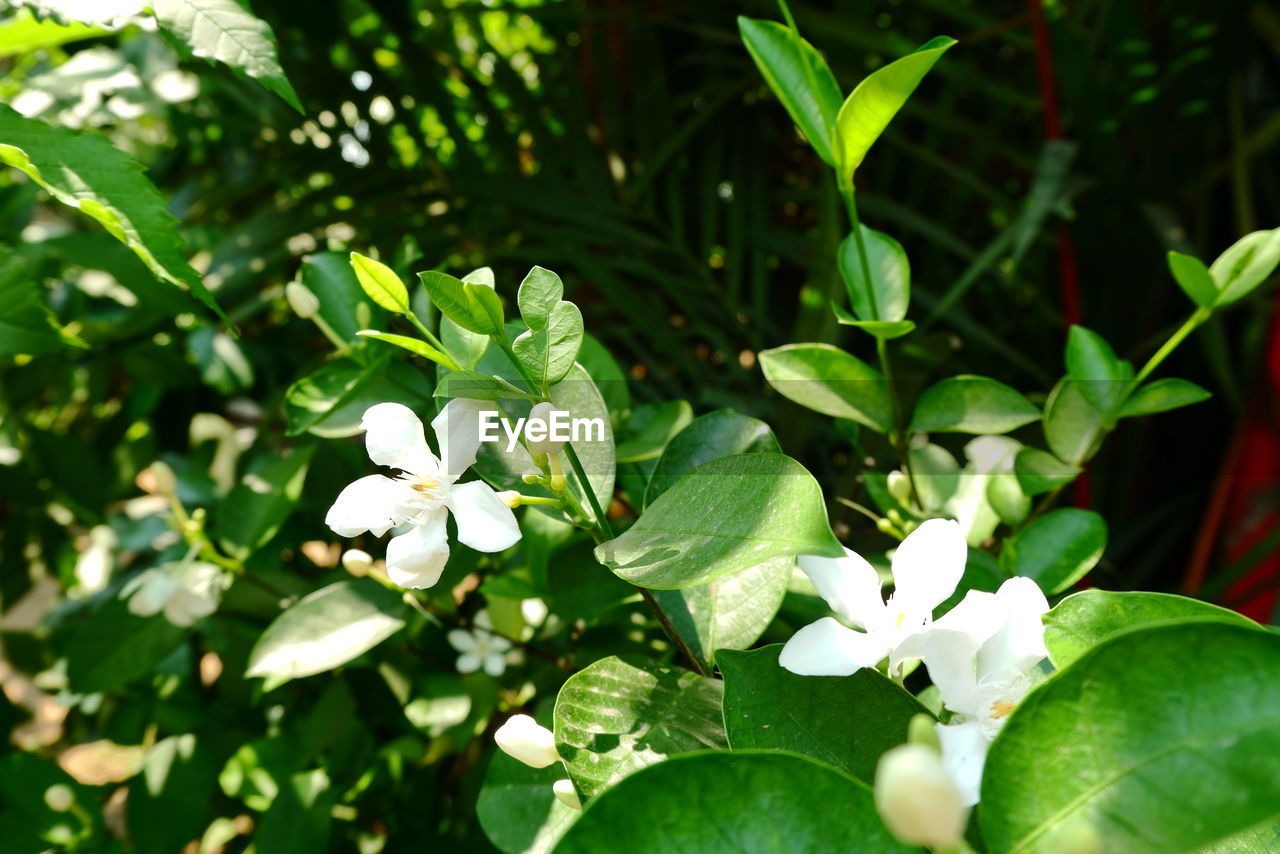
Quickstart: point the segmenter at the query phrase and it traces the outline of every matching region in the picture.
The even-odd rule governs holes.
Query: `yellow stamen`
[[[1012,712],[1016,704],[1012,702],[1002,701],[998,701],[992,704],[992,713],[990,717],[993,719],[1002,719]]]

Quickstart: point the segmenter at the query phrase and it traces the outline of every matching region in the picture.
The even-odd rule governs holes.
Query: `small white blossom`
[[[562,803],[574,810],[581,810],[582,806],[581,801],[573,784],[570,779],[563,779],[555,782],[552,787],[554,796]]]
[[[357,549],[348,549],[341,555],[341,562],[344,568],[354,576],[366,576],[373,565],[373,559],[367,552]]]
[[[506,655],[512,645],[509,640],[481,629],[470,631],[463,629],[454,629],[448,633],[447,638],[449,642],[460,654],[457,661],[457,669],[462,673],[472,673],[482,669],[491,676],[498,677],[506,670]]]
[[[225,583],[225,576],[220,568],[210,563],[193,562],[188,564],[170,564],[146,570],[126,586],[123,592],[129,596],[128,610],[135,615],[147,617],[162,613],[167,620],[177,626],[188,627],[215,612]]]
[[[881,757],[875,774],[874,796],[876,807],[886,825],[896,837],[907,844],[946,848],[959,842],[965,830],[969,809],[961,793],[944,767],[937,751],[923,744],[908,743],[892,748]]]
[[[533,768],[543,768],[561,760],[556,748],[554,732],[540,725],[529,715],[518,714],[508,719],[495,733],[495,741],[500,749],[512,757]]]

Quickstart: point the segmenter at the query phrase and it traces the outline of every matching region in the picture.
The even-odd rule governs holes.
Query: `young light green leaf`
[[[639,769],[677,754],[726,746],[721,711],[722,683],[648,658],[613,656],[599,660],[570,677],[559,690],[554,715],[554,728],[558,750],[579,791],[588,798],[595,797]]]
[[[452,371],[459,371],[463,369],[449,355],[438,350],[426,342],[416,338],[371,330],[360,330],[357,335],[382,341],[395,345],[439,364]]]
[[[1257,231],[1243,237],[1221,254],[1213,263],[1209,269],[1218,290],[1216,306],[1220,307],[1228,305],[1242,298],[1265,281],[1280,263],[1280,228],[1267,231]]]
[[[949,37],[935,37],[914,52],[874,71],[861,82],[847,98],[838,113],[833,141],[837,169],[842,173],[841,181],[851,182],[852,176],[870,149],[925,76],[946,50],[957,42]]]
[[[673,437],[665,447],[651,475],[644,501],[645,506],[651,504],[685,474],[700,465],[713,459],[740,453],[781,453],[781,448],[770,427],[764,422],[727,409],[721,409],[699,417]]]
[[[1140,592],[1114,592],[1090,589],[1066,597],[1044,616],[1046,645],[1051,660],[1058,669],[1064,669],[1091,648],[1118,634],[1149,625],[1182,620],[1216,620],[1259,629],[1258,624],[1233,611],[1201,601],[1171,594]]]
[[[1212,308],[1218,297],[1218,288],[1208,268],[1199,258],[1172,250],[1167,253],[1167,263],[1170,271],[1177,283],[1197,306],[1203,308]]]
[[[529,272],[521,283],[517,296],[517,303],[523,320],[530,330],[538,331],[546,327],[551,311],[563,300],[564,289],[562,281],[556,273],[536,265]]]
[[[1280,819],[1280,634],[1214,621],[1182,621],[1125,632],[1099,644],[1020,701],[992,746],[983,771],[981,826],[990,854],[1058,854],[1064,836],[1091,839],[1090,850],[1134,854],[1190,854],[1247,829]]]
[[[621,577],[638,586],[660,589],[681,589],[728,576],[780,556],[810,555],[841,556],[844,550],[831,532],[820,486],[800,464],[781,454],[750,453],[723,457],[695,468],[659,497],[626,533],[595,548],[597,558]]]
[[[1046,402],[1043,423],[1045,437],[1050,450],[1060,459],[1076,465],[1086,461],[1092,451],[1103,424],[1103,415],[1086,401],[1080,389],[1081,383],[1068,377],[1061,380],[1051,392]]]
[[[869,283],[865,278],[856,236],[852,233],[842,241],[838,250],[837,261],[855,315],[863,321],[899,322],[905,318],[910,298],[910,268],[907,256],[901,245],[888,234],[860,225],[871,278]]]
[[[259,470],[249,472],[222,500],[215,522],[220,544],[226,552],[239,559],[244,559],[267,543],[291,513],[300,496],[310,460],[316,446],[312,444],[296,449],[290,454],[276,458]]]
[[[1020,393],[1008,386],[990,378],[968,375],[962,375],[945,379],[931,386],[920,395],[911,419],[910,430],[918,432],[957,432],[977,434],[996,434],[1008,432],[1039,419],[1041,414],[1039,409]]]
[[[55,47],[70,42],[107,35],[111,31],[76,21],[64,25],[53,19],[38,20],[29,12],[20,12],[0,22],[0,57],[13,56]]]
[[[877,854],[908,854],[920,851],[892,837],[877,814],[870,787],[827,765],[805,757],[769,751],[702,752],[665,761],[629,777],[585,811],[556,848],[557,854],[597,854],[619,850],[619,840],[624,840],[627,854],[777,854],[781,852],[865,852]]]
[[[1107,525],[1101,516],[1095,512],[1076,508],[1058,508],[1036,519],[1025,528],[1006,541],[1000,557],[1001,565],[1009,575],[1030,577],[1049,595],[1060,593],[1073,585],[1098,563],[1104,552],[1107,541]]]
[[[1154,414],[1201,402],[1210,398],[1211,393],[1192,382],[1176,378],[1165,378],[1150,383],[1137,390],[1124,404],[1119,413],[1119,417],[1129,417]]]
[[[769,86],[822,160],[832,166],[836,165],[831,143],[841,102],[840,89],[826,62],[810,44],[788,28],[776,22],[739,16],[738,21],[739,31],[743,42]]]
[[[618,463],[630,463],[658,459],[671,439],[693,421],[693,409],[687,401],[680,400],[648,405],[648,409],[638,406],[628,427],[634,435],[617,445]]]
[[[889,433],[893,428],[892,406],[883,376],[875,369],[848,353],[831,344],[791,344],[759,353],[761,367],[770,384],[783,396],[801,405],[827,415],[854,420],[880,433]]]
[[[364,653],[403,627],[406,607],[398,594],[369,579],[355,579],[336,583],[316,591],[292,605],[277,617],[261,635],[250,654],[246,677],[266,677],[270,686],[334,669]]]
[[[5,105],[0,105],[0,161],[23,172],[60,202],[98,220],[112,236],[129,247],[159,279],[188,290],[229,325],[231,324],[186,258],[186,250],[177,222],[154,185],[144,175],[142,166],[97,133],[50,126],[39,120],[26,118]]]
[[[359,283],[367,296],[384,309],[403,315],[411,311],[407,288],[399,277],[391,268],[379,261],[356,252],[350,252],[350,262]]]
[[[1128,396],[1134,374],[1132,367],[1128,362],[1119,358],[1111,347],[1101,336],[1082,326],[1073,326],[1069,333],[1065,356],[1069,378],[1078,385],[1079,390],[1087,402],[1105,416],[1111,414]]]
[[[301,114],[304,109],[279,63],[275,38],[269,24],[254,15],[238,0],[154,0],[153,8],[159,24],[187,44],[196,56],[224,63],[253,79],[279,96]]]
[[[841,306],[832,301],[832,308],[838,324],[859,328],[874,337],[885,340],[891,340],[902,337],[915,330],[916,324],[911,320],[891,321],[866,321],[860,320]]]
[[[879,757],[886,751],[906,741],[909,722],[914,715],[927,712],[915,698],[874,669],[865,668],[848,677],[797,676],[779,665],[780,643],[747,652],[727,651],[718,658],[725,684],[724,715],[727,736],[732,750],[761,749],[788,751],[813,757],[864,781],[872,782]]]
[[[1068,484],[1079,475],[1080,469],[1076,466],[1062,461],[1048,452],[1035,448],[1024,448],[1018,454],[1015,460],[1015,473],[1019,484],[1025,494],[1029,496],[1037,495]]]
[[[581,313],[574,303],[566,301],[561,301],[553,306],[540,330],[527,330],[513,341],[512,349],[534,382],[544,387],[552,385],[563,379],[575,363],[583,341],[584,329]]]
[[[439,271],[425,271],[418,274],[433,302],[445,317],[449,318],[464,329],[481,334],[499,336],[504,335],[503,312],[500,299],[493,288],[483,283],[463,281]]]
[[[519,388],[503,378],[472,371],[463,370],[448,373],[441,377],[434,392],[433,397],[450,399],[458,397],[485,400],[517,399],[530,400],[539,400],[538,396]]]

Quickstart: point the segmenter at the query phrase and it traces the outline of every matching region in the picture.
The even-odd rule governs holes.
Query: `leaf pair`
[[[544,389],[562,380],[574,365],[583,342],[584,328],[581,313],[576,305],[563,299],[563,283],[556,273],[535,265],[522,282],[516,297],[521,316],[528,328],[513,341],[512,350],[536,385]]]
[[[1209,267],[1193,256],[1173,251],[1168,252],[1167,261],[1171,273],[1179,285],[1199,308],[1209,310],[1229,305],[1241,299],[1265,281],[1280,263],[1280,228],[1253,232],[1240,239],[1220,255]]]

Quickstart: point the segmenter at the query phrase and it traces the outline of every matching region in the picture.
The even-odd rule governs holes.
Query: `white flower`
[[[964,571],[968,551],[962,531],[955,521],[935,519],[924,522],[903,541],[892,557],[894,591],[887,603],[882,599],[879,576],[867,561],[848,549],[844,558],[801,556],[797,562],[833,610],[844,619],[866,631],[858,632],[827,616],[797,632],[784,647],[780,657],[781,666],[800,675],[848,676],[864,667],[873,667],[888,656],[895,672],[908,657],[898,651],[904,640],[931,624],[933,610],[953,593]]]
[[[454,629],[448,633],[447,638],[450,644],[460,653],[457,663],[457,669],[463,674],[476,672],[482,668],[488,675],[498,677],[505,671],[506,665],[505,655],[512,647],[510,640],[480,629],[469,631],[462,629]]]
[[[543,768],[561,760],[556,748],[554,732],[537,724],[533,717],[521,714],[509,718],[496,732],[494,738],[499,748],[512,757],[533,768]]]
[[[963,601],[924,632],[907,640],[900,649],[902,656],[922,658],[933,683],[938,687],[944,706],[956,716],[950,724],[934,726],[942,746],[942,761],[970,805],[978,802],[986,752],[1005,719],[1041,675],[1040,665],[1047,655],[1042,617],[1049,607],[1042,590],[1030,578],[1016,577],[1005,581],[995,594],[971,590]]]
[[[562,803],[574,810],[582,810],[581,801],[571,780],[569,779],[563,779],[555,782],[552,787],[554,796]]]
[[[352,537],[368,531],[380,537],[392,528],[407,523],[411,528],[388,542],[386,558],[388,577],[403,588],[429,588],[437,582],[450,555],[445,522],[452,511],[460,543],[480,551],[495,552],[507,549],[521,538],[513,512],[484,481],[455,482],[475,462],[480,442],[478,415],[485,402],[454,398],[431,423],[443,458],[439,460],[427,446],[421,421],[406,407],[397,403],[381,403],[367,410],[362,421],[369,456],[374,463],[400,471],[398,476],[371,475],[355,481],[343,490],[326,516],[326,524],[340,536]]]
[[[212,564],[195,562],[186,565],[172,564],[146,570],[128,585],[123,592],[129,596],[128,609],[133,614],[146,617],[162,613],[167,620],[177,626],[188,627],[215,612],[225,580],[222,569]]]
[[[907,844],[945,848],[955,845],[964,835],[969,809],[956,785],[946,771],[936,750],[924,744],[908,743],[890,749],[880,759],[876,771],[874,789],[875,804],[886,825],[896,837]]]

